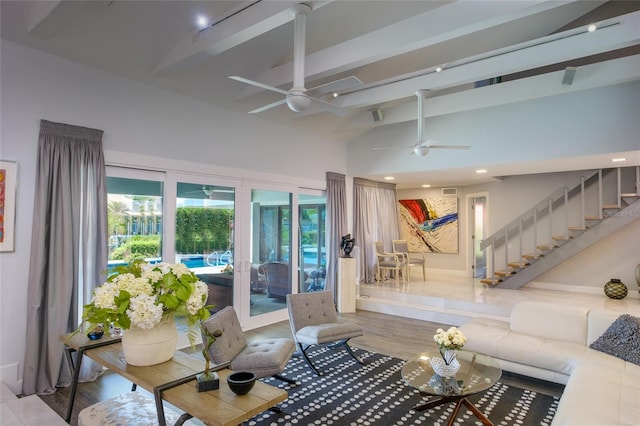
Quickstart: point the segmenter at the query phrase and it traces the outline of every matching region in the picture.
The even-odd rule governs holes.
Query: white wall
[[[103,140],[107,162],[128,163],[142,167],[149,166],[201,173],[249,178],[280,183],[297,184],[307,187],[324,188],[325,171],[346,173],[346,151],[343,145],[305,133],[291,130],[250,115],[230,111],[199,101],[136,83],[7,42],[1,41],[1,103],[0,158],[18,162],[18,185],[14,252],[0,254],[0,378],[16,392],[21,391],[22,364],[25,348],[27,288],[38,133],[41,119],[105,130]]]

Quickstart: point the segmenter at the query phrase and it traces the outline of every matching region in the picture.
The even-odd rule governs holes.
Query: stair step
[[[575,237],[572,235],[567,236],[561,235],[557,236],[552,236],[552,239],[558,241],[566,241],[573,238]]]
[[[486,278],[488,279],[481,279],[480,282],[481,283],[496,286],[494,285],[498,285],[501,281],[501,280]]]
[[[549,251],[551,250],[560,247],[556,244],[552,244],[554,245],[538,245],[537,248],[538,250],[545,251]]]
[[[602,218],[598,216],[585,216],[585,220],[589,220],[593,221],[598,220],[602,220]]]
[[[576,226],[570,226],[568,229],[571,231],[585,231],[587,228],[588,227]]]
[[[534,260],[544,256],[543,254],[525,254],[521,256],[524,257],[522,258],[529,260]]]
[[[640,194],[634,193],[623,193],[619,195],[622,197],[640,197]]]
[[[516,273],[515,271],[510,271],[500,270],[495,272],[495,275],[499,277],[508,277]]]
[[[603,205],[602,208],[603,210],[620,209],[621,207],[617,205]]]
[[[520,269],[525,268],[525,267],[530,265],[530,263],[526,262],[510,262],[509,264],[508,262],[508,267],[515,269]]]

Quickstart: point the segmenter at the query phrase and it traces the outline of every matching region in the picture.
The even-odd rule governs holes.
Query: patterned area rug
[[[352,425],[356,426],[379,425],[446,425],[455,405],[451,403],[420,412],[412,408],[435,397],[423,396],[403,381],[400,374],[404,361],[399,359],[357,349],[356,353],[367,363],[364,367],[359,364],[343,350],[323,347],[311,352],[312,358],[324,375],[319,377],[314,374],[301,357],[293,356],[282,375],[298,380],[298,386],[293,387],[273,378],[261,379],[266,383],[286,389],[289,395],[288,399],[279,405],[283,413],[265,411],[244,424],[251,426],[280,425]],[[550,425],[559,400],[551,396],[498,383],[484,392],[468,397],[495,425]],[[482,425],[479,419],[463,406],[459,412],[454,425]]]

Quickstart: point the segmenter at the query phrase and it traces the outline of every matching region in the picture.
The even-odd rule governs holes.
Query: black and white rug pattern
[[[320,377],[314,374],[301,357],[293,356],[282,375],[298,381],[298,386],[292,386],[273,378],[261,379],[266,383],[285,389],[289,395],[287,400],[278,405],[282,413],[266,411],[244,423],[250,426],[283,425],[351,425],[356,426],[379,425],[446,425],[455,405],[447,404],[425,411],[416,411],[412,407],[436,397],[424,396],[403,381],[400,374],[404,361],[399,359],[358,349],[354,351],[367,363],[363,367],[342,349],[333,349],[325,346],[309,352],[314,362],[324,374]],[[527,425],[550,425],[557,407],[558,398],[514,387],[498,382],[490,390],[468,397],[496,426]],[[481,421],[463,406],[459,412],[454,425],[481,425]]]

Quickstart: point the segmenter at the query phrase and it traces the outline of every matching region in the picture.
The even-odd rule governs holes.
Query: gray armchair
[[[422,269],[423,279],[426,282],[426,264],[425,253],[421,252],[415,252],[409,251],[408,242],[407,240],[393,240],[393,251],[398,252],[403,254],[406,262],[407,270],[407,281],[411,280],[410,279],[410,274],[409,267],[418,267]]]
[[[209,352],[212,363],[216,365],[230,363],[229,368],[236,371],[246,371],[253,372],[259,378],[271,376],[291,384],[296,384],[296,381],[280,376],[296,348],[293,340],[285,338],[276,338],[263,340],[251,343],[247,343],[235,310],[232,306],[228,306],[213,315],[203,322],[204,327],[212,334],[217,330],[222,331],[222,335],[211,345]],[[206,336],[203,336],[203,341],[206,341]]]
[[[331,344],[335,347],[343,346],[360,364],[364,365],[363,361],[355,355],[348,343],[349,339],[363,335],[363,329],[357,324],[339,321],[333,299],[333,294],[328,291],[313,292],[287,295],[287,305],[292,333],[302,355],[309,366],[317,375],[322,375],[308,356],[307,351],[313,345]]]
[[[377,268],[377,280],[379,283],[383,281],[382,276],[383,272],[390,271],[394,271],[396,283],[401,275],[404,284],[407,268],[406,269],[407,264],[406,259],[403,253],[393,252],[385,252],[382,241],[375,241]]]

